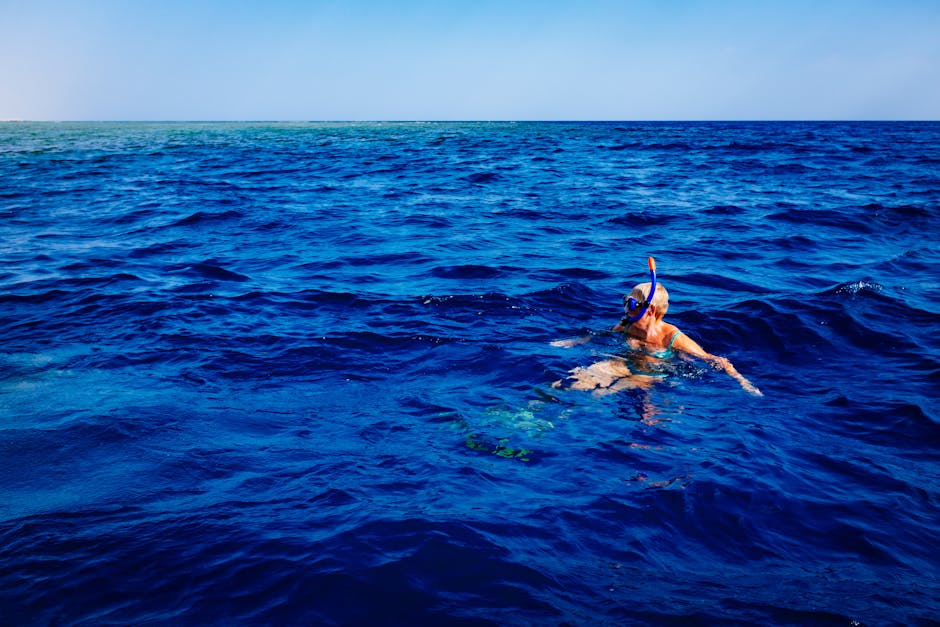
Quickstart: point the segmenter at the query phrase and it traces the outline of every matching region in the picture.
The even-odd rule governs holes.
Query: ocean
[[[601,123],[23,123],[0,123],[0,625],[940,625],[940,183],[940,122]],[[575,368],[629,352],[622,335],[612,332],[630,287],[648,279],[647,256],[653,256],[671,299],[667,318],[711,353],[726,356],[765,396],[755,397],[701,360],[674,357],[652,387],[604,395],[552,386]],[[551,343],[580,335],[591,340],[568,349]]]

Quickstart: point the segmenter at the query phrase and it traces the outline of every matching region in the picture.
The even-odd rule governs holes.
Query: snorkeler
[[[664,286],[656,284],[655,261],[651,256],[649,262],[651,281],[635,286],[624,299],[625,316],[613,327],[612,331],[624,333],[628,344],[635,352],[635,356],[630,360],[618,356],[584,367],[575,368],[571,373],[567,386],[572,389],[593,391],[597,394],[605,394],[633,388],[647,388],[665,375],[657,370],[655,365],[679,353],[684,353],[701,359],[722,370],[737,381],[744,390],[756,396],[764,395],[735,369],[729,359],[708,353],[699,344],[676,327],[663,319],[668,309],[668,293]],[[552,342],[553,346],[567,348],[588,341],[587,337]],[[561,388],[562,382],[558,381],[552,386]]]

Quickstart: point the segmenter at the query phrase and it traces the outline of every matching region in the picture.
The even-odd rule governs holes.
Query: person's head
[[[657,287],[652,299],[652,304],[649,310],[652,311],[656,319],[662,319],[668,309],[669,301],[668,292],[662,284],[657,282]],[[642,305],[646,300],[652,284],[649,281],[635,286],[628,295],[624,297],[625,309],[625,313],[629,316],[633,316],[637,314],[636,310],[629,310],[627,304],[630,298],[632,298]]]

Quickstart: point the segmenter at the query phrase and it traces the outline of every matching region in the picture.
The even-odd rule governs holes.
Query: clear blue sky
[[[0,0],[0,119],[63,120],[295,120],[601,119],[640,120],[788,119],[940,119],[940,0],[697,0],[400,0],[392,1],[86,0]]]

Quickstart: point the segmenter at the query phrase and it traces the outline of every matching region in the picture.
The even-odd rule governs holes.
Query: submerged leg
[[[622,360],[604,360],[585,367],[577,367],[570,371],[572,375],[566,378],[572,382],[567,385],[571,389],[585,391],[591,391],[600,396],[621,391],[626,389],[647,388],[655,381],[654,377],[643,375],[634,374]],[[563,381],[557,381],[552,385],[557,388],[561,386]]]

